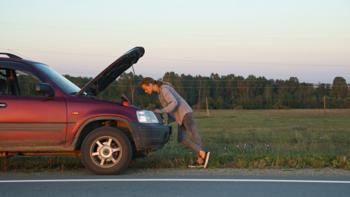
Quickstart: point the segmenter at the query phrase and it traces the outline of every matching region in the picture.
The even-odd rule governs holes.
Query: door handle
[[[5,103],[0,103],[0,108],[6,108],[7,106],[7,104]]]

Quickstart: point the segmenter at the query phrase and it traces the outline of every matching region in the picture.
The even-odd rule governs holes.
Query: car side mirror
[[[49,97],[53,97],[55,94],[53,89],[50,84],[46,83],[37,83],[35,87],[35,89],[37,92],[45,94],[45,96]]]

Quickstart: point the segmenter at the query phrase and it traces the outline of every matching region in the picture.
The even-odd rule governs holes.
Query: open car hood
[[[77,97],[85,92],[89,95],[96,96],[105,89],[119,76],[125,71],[138,61],[143,55],[145,51],[143,47],[135,47],[127,52],[116,60],[99,74],[93,79],[86,84],[76,95]]]

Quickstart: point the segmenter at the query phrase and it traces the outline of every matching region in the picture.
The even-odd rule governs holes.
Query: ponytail
[[[156,80],[155,83],[158,87],[161,87],[164,83],[164,82],[160,80]]]
[[[172,84],[168,82],[160,80],[156,80],[156,82],[155,82],[158,86],[159,87],[163,85],[173,86],[172,85]]]

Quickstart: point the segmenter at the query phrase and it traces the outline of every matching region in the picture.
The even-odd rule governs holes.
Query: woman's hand
[[[155,109],[154,112],[157,113],[162,114],[163,112],[159,109]]]

